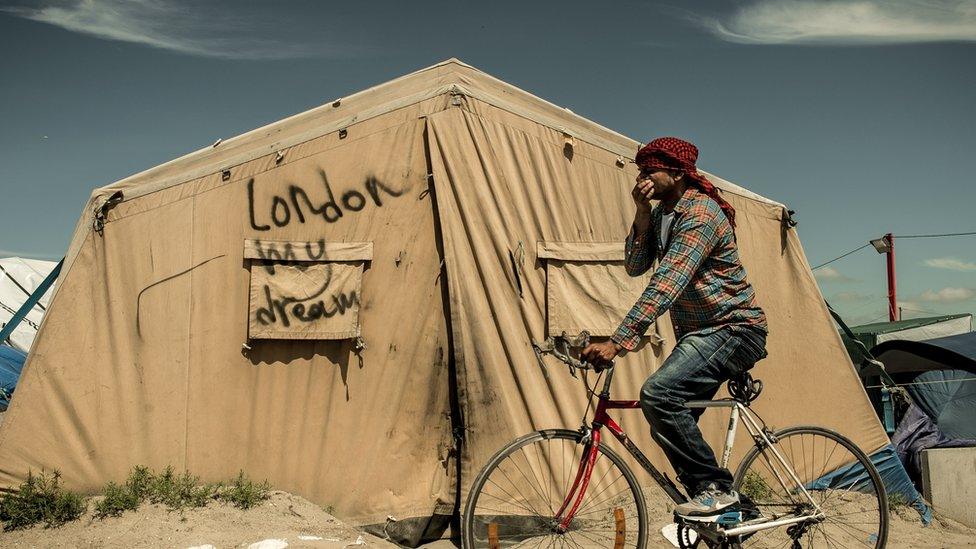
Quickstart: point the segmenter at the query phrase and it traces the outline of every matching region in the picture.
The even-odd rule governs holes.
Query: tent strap
[[[58,277],[64,261],[63,257],[54,268],[21,306],[6,325],[0,331],[0,342],[6,342],[16,328],[39,301]]]

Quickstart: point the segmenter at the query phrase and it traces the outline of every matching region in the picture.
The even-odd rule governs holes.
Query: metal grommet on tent
[[[275,160],[275,164],[280,164],[284,159],[285,154],[281,151],[277,151],[276,153]]]
[[[348,133],[346,128],[341,128],[338,133],[339,139],[344,139],[347,137]]]
[[[227,170],[223,170],[221,173],[221,180],[224,181],[229,181],[231,177],[231,172],[228,168]]]
[[[616,165],[621,168],[625,166],[626,162],[622,156],[618,156],[616,160]]]

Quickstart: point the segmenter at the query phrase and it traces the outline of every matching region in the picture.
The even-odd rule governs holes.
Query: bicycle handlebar
[[[590,338],[590,334],[584,330],[577,337],[572,337],[564,335],[554,339],[552,349],[552,354],[558,359],[569,367],[571,375],[576,378],[575,370],[592,370],[598,372],[611,369],[615,366],[612,360],[608,365],[598,365],[590,363],[572,356],[571,348],[583,349],[589,344]]]

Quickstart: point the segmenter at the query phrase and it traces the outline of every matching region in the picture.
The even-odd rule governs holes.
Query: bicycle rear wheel
[[[463,540],[465,549],[513,547],[585,547],[644,548],[646,536],[646,508],[642,491],[631,470],[617,454],[601,443],[584,497],[566,531],[559,530],[560,521],[575,504],[578,492],[571,494],[578,478],[584,454],[589,452],[590,445],[583,442],[580,432],[566,430],[543,430],[518,438],[493,456],[475,479],[465,506],[463,528]]]
[[[801,483],[824,514],[824,518],[789,527],[781,527],[757,532],[742,543],[750,547],[789,547],[795,538],[802,547],[884,547],[887,539],[888,513],[886,493],[880,476],[868,457],[850,440],[835,432],[824,428],[803,426],[789,428],[776,432],[773,446],[795,472]],[[814,508],[769,448],[755,446],[744,458],[735,475],[734,489],[753,501],[764,517],[783,518],[813,513]]]

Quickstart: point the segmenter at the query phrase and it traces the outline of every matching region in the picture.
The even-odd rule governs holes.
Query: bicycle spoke
[[[533,484],[518,465],[513,459],[512,462],[519,471],[522,476],[530,486],[536,493],[541,498],[545,498],[535,484]],[[531,466],[529,462],[528,457],[525,457],[526,465],[532,473]],[[533,472],[533,478],[539,483],[537,478]],[[522,449],[522,454],[526,456],[524,449]]]
[[[539,484],[540,491],[543,490],[548,494],[544,496],[541,492],[539,497],[543,497],[546,504],[549,508],[551,514],[555,514],[555,511],[552,507],[551,497],[548,496],[549,492],[547,488],[550,483],[546,481],[546,486],[542,486],[542,483],[540,479]],[[545,460],[543,453],[542,451],[536,452],[536,463],[540,472],[544,473],[548,468],[544,462]],[[528,458],[526,457],[527,465],[531,468]],[[551,438],[550,440],[546,442],[551,442]]]
[[[611,484],[606,487],[592,496],[593,500],[599,497],[614,484]],[[608,501],[617,495],[614,494],[603,500],[602,500],[597,504],[602,504],[603,501]],[[614,479],[614,483],[623,477],[622,472]],[[585,510],[588,506],[592,506],[592,504],[586,504],[580,511]]]
[[[832,519],[828,517],[827,520],[828,523],[833,524],[843,529],[848,532],[852,530],[862,533],[868,536],[874,535],[875,533],[850,525],[850,524],[832,520]],[[855,538],[857,537],[855,534]]]
[[[508,502],[529,512],[535,514],[539,514],[537,510],[533,507],[527,507],[529,501],[521,492],[517,490],[523,501],[527,501],[525,505],[521,505],[517,504],[513,501]],[[503,492],[514,500],[516,499],[515,496],[503,488],[492,479],[487,480],[496,486]],[[505,501],[500,498],[493,496],[501,501]],[[490,492],[489,495],[493,495]]]
[[[477,509],[479,511],[489,511],[495,513],[499,516],[530,516],[537,515],[533,511],[524,507],[520,508],[524,510],[529,514],[525,515],[513,515],[511,510],[505,510],[497,509],[481,505],[479,505]],[[505,503],[509,503],[506,501],[501,499],[496,496],[492,496]],[[486,514],[482,512],[478,515],[483,515]],[[482,495],[487,495],[483,493]]]

